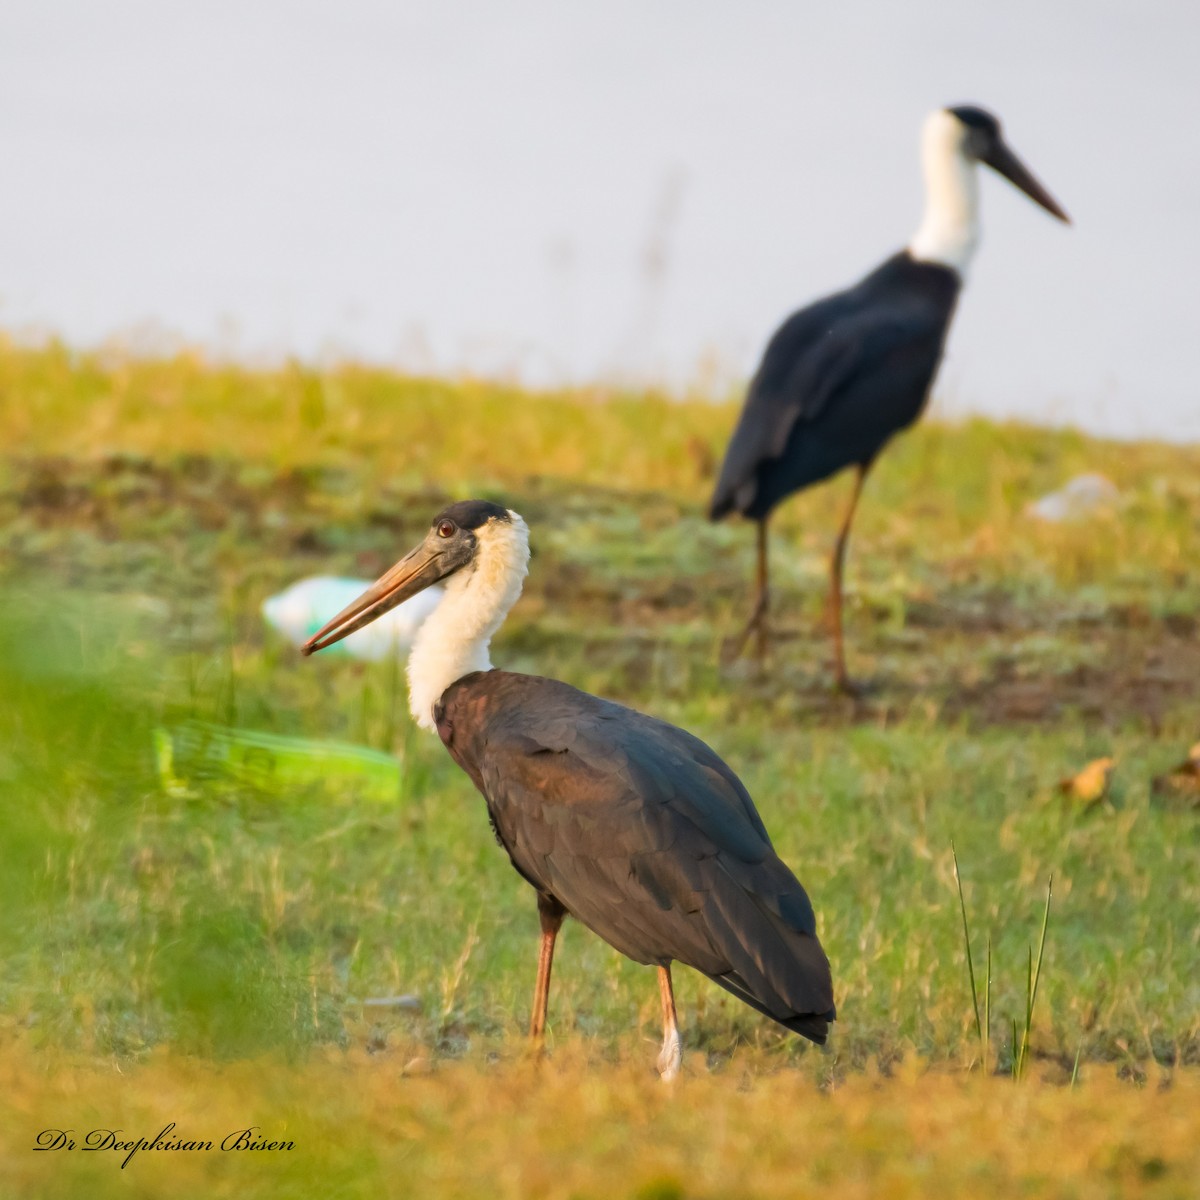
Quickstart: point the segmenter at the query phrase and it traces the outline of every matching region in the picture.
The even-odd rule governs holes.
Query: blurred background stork
[[[987,164],[1057,218],[1069,223],[1067,215],[1006,143],[996,117],[972,105],[932,111],[923,124],[921,146],[927,193],[924,217],[909,245],[848,289],[820,299],[791,314],[772,335],[754,377],[723,462],[709,510],[714,521],[735,511],[757,522],[757,598],[741,644],[756,630],[760,658],[767,643],[768,574],[767,520],[783,499],[848,467],[857,469],[852,495],[832,553],[829,605],[836,680],[841,691],[854,691],[845,667],[842,624],[842,577],[847,540],[866,474],[892,437],[910,425],[925,408],[959,296],[980,238],[978,165]]]

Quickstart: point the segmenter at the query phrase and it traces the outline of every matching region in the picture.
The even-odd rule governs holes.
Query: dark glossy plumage
[[[939,362],[961,284],[958,274],[948,267],[915,260],[906,251],[894,255],[851,289],[824,298],[790,316],[774,334],[765,352],[730,443],[710,505],[713,520],[735,511],[760,521],[787,495],[853,464],[869,464],[892,436],[912,423],[922,412]]]
[[[813,1041],[825,1042],[828,1022],[835,1018],[829,964],[816,936],[813,909],[803,888],[775,852],[754,804],[733,771],[705,744],[683,730],[550,679],[493,670],[465,676],[447,689],[435,711],[438,731],[451,754],[484,795],[496,834],[520,874],[627,957],[645,964],[668,965],[673,959],[694,967],[756,1009]]]

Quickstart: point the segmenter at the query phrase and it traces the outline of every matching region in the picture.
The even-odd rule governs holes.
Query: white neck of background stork
[[[979,242],[977,167],[964,150],[966,129],[958,119],[944,109],[929,114],[922,129],[921,154],[926,190],[926,203],[922,222],[907,248],[915,260],[937,263],[952,268],[963,278]]]
[[[479,544],[472,562],[444,582],[444,598],[420,627],[410,653],[407,668],[410,710],[419,727],[434,730],[433,708],[448,687],[466,674],[493,669],[489,653],[491,639],[520,595],[529,560],[528,527],[519,515],[509,510],[510,521],[492,520],[475,531]]]

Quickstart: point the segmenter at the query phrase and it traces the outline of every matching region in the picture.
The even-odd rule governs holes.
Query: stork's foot
[[[680,1037],[669,963],[659,966],[658,973],[663,1019],[663,1042],[661,1051],[657,1061],[657,1067],[662,1080],[669,1082],[678,1075],[682,1056]]]
[[[855,680],[843,673],[836,676],[834,687],[836,692],[853,700],[860,701],[878,690],[878,684],[869,681]]]
[[[552,1058],[543,1038],[531,1038],[526,1041],[523,1060],[535,1069],[539,1069]]]
[[[727,641],[723,649],[723,658],[728,663],[742,657],[750,640],[754,636],[754,657],[761,664],[766,657],[768,634],[767,606],[765,600],[760,599],[745,627],[736,637]]]
[[[669,1082],[677,1077],[681,1065],[682,1057],[681,1039],[678,1030],[671,1030],[666,1035],[657,1062],[657,1068],[661,1078],[665,1082]]]
[[[834,689],[840,694],[853,699],[860,699],[865,693],[866,689],[864,685],[844,674],[840,674],[835,679]]]

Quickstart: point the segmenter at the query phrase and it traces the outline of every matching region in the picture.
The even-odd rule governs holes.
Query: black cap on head
[[[510,521],[509,511],[501,506],[486,500],[466,500],[453,503],[445,508],[434,518],[432,525],[436,526],[445,521],[453,522],[459,529],[476,530],[492,519]]]
[[[970,129],[992,136],[1000,135],[1001,128],[999,120],[992,114],[981,107],[970,105],[951,106],[947,110]]]

